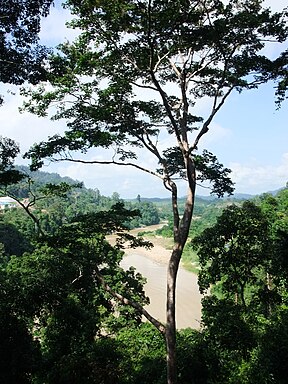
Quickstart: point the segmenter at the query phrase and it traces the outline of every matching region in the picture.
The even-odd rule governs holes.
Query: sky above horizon
[[[213,153],[224,166],[232,170],[231,176],[235,186],[235,193],[241,193],[258,194],[278,189],[285,186],[288,179],[288,126],[287,122],[288,100],[284,102],[280,110],[276,110],[275,103],[273,84],[266,84],[257,90],[232,93],[222,109],[216,116],[210,130],[201,141],[201,149],[205,148]],[[56,172],[63,176],[68,176],[83,182],[87,188],[98,188],[103,195],[111,196],[116,190],[122,198],[134,198],[139,194],[144,197],[166,197],[170,195],[162,185],[161,181],[130,167],[119,167],[92,165],[85,165],[70,163],[52,163],[40,169],[46,172]],[[17,88],[10,85],[0,85],[0,94],[4,94],[5,102],[0,109],[0,136],[9,137],[19,143],[23,155],[33,144],[46,139],[56,133],[65,131],[65,122],[53,122],[46,118],[38,118],[28,113],[19,113],[18,109],[22,103],[21,99],[17,92]],[[65,28],[65,20],[70,18],[69,13],[58,6],[56,1],[56,6],[51,8],[51,15],[43,21],[40,37],[43,44],[50,46],[54,46],[66,39],[72,41],[78,32]],[[266,0],[265,4],[272,7],[275,11],[280,10],[287,4],[287,0]],[[287,48],[288,44],[284,43],[271,51],[272,55]],[[208,195],[209,191],[200,187],[197,191],[197,195]],[[141,159],[145,164],[153,166],[153,160],[149,157]],[[28,162],[19,157],[16,164],[28,164]],[[185,188],[180,188],[179,196],[185,195]],[[202,108],[204,114],[207,107],[204,101]],[[7,93],[7,89],[17,94]]]

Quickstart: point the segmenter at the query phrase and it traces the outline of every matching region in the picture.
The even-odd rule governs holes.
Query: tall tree
[[[232,0],[228,2],[219,0],[172,1],[168,0],[122,0],[112,1],[100,0],[96,2],[69,0],[65,3],[77,17],[72,25],[84,31],[74,43],[59,45],[59,53],[51,57],[49,64],[49,79],[47,91],[44,84],[38,89],[25,92],[31,98],[26,104],[27,109],[41,116],[47,115],[50,106],[55,106],[53,119],[66,119],[68,130],[63,136],[56,135],[33,147],[29,152],[34,169],[42,166],[46,157],[53,161],[64,161],[130,166],[154,176],[159,179],[171,194],[173,218],[174,246],[168,263],[167,282],[167,317],[165,326],[147,316],[165,336],[167,348],[167,383],[175,384],[177,380],[176,365],[176,340],[175,297],[177,274],[184,246],[187,240],[193,213],[196,186],[197,182],[210,182],[212,192],[219,196],[233,191],[228,169],[223,167],[210,151],[198,152],[199,142],[209,130],[212,121],[232,92],[254,89],[274,76],[278,79],[277,62],[265,57],[262,50],[266,41],[283,42],[288,35],[283,13],[272,14],[269,9],[263,9],[260,0]],[[188,192],[184,211],[181,216],[178,207],[178,179],[186,182]],[[155,168],[150,169],[137,158],[143,149],[155,158]],[[210,100],[210,109],[204,117],[197,116],[197,104],[204,98]],[[97,148],[106,150],[107,159],[99,161],[89,157],[87,151]],[[164,148],[160,145],[167,136],[171,137],[171,146]],[[87,153],[85,157],[78,152]]]

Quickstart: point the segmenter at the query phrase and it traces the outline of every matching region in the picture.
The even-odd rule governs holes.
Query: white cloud
[[[61,122],[53,122],[46,118],[40,118],[27,112],[23,113],[19,113],[19,107],[21,107],[23,100],[18,93],[17,87],[9,85],[1,85],[0,93],[4,95],[4,104],[0,109],[0,116],[1,136],[11,138],[20,144],[22,153],[26,152],[33,144],[46,139],[50,136],[58,132],[63,132],[65,128],[65,123]],[[15,95],[5,93],[9,89],[16,93]]]
[[[65,163],[55,164],[51,167],[49,167],[47,171],[52,172],[51,168],[55,168],[57,173],[63,176],[68,176],[83,182],[87,188],[98,188],[103,195],[111,196],[114,191],[118,192],[122,198],[134,198],[139,194],[146,197],[168,196],[168,192],[164,188],[161,180],[153,176],[129,166],[103,165],[96,164]]]
[[[201,144],[200,142],[199,148],[205,148],[209,147],[213,144],[222,143],[225,139],[226,143],[232,136],[232,132],[231,129],[226,128],[216,123],[211,123],[208,133],[204,135],[201,139]]]
[[[39,35],[41,43],[48,46],[54,46],[59,44],[65,41],[65,40],[72,41],[79,35],[79,30],[74,29],[66,27],[66,23],[72,20],[75,16],[71,15],[70,11],[68,9],[64,9],[60,6],[59,1],[56,1],[56,5],[51,5],[50,9],[50,13],[47,17],[42,19],[41,24],[41,30]]]
[[[287,8],[287,0],[264,0],[263,4],[265,8],[266,7],[270,7],[274,12],[282,11],[286,6]]]
[[[265,165],[257,164],[255,161],[250,164],[230,163],[228,167],[232,169],[232,179],[236,184],[236,192],[242,192],[256,194],[275,190],[286,185],[286,183],[288,180],[288,153],[284,153],[278,165],[274,166],[270,165]]]
[[[139,171],[132,167],[107,165],[85,165],[77,163],[59,163],[48,167],[47,172],[57,172],[63,176],[67,176],[84,182],[86,187],[91,188],[98,188],[102,195],[111,196],[114,191],[118,192],[122,198],[134,198],[139,194],[146,197],[168,197],[169,193],[164,187],[160,179]],[[249,164],[231,163],[227,166],[233,170],[231,176],[236,188],[235,192],[240,193],[260,194],[266,192],[275,190],[285,186],[288,179],[288,153],[285,153],[277,166],[257,164],[256,159]],[[186,187],[183,183],[179,185],[179,196],[185,195]],[[198,187],[197,194],[202,195],[206,195],[209,191]],[[42,171],[47,171],[44,167]]]

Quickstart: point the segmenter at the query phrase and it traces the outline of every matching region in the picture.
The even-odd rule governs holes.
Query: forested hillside
[[[31,172],[28,167],[21,166],[14,168],[26,177],[15,185],[11,185],[7,188],[0,189],[2,196],[7,194],[12,197],[24,202],[26,205],[30,202],[33,206],[33,212],[38,216],[41,221],[43,230],[52,231],[57,229],[57,226],[69,221],[76,215],[109,210],[114,205],[118,203],[124,204],[127,209],[140,211],[130,220],[126,224],[128,228],[133,228],[147,225],[158,224],[160,219],[156,208],[153,203],[137,201],[124,203],[117,192],[113,193],[111,197],[101,195],[98,189],[86,189],[81,182],[73,180],[67,177],[60,177],[58,174],[39,171]],[[28,225],[24,210],[12,210],[6,212],[5,217],[9,217],[10,222],[19,221],[23,220],[22,226],[23,230]],[[30,223],[30,226],[34,224]]]

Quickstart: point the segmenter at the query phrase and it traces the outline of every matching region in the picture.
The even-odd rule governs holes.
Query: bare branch
[[[137,164],[132,163],[128,162],[129,163],[119,162],[114,160],[108,161],[110,160],[104,161],[92,160],[90,161],[86,160],[76,159],[65,157],[60,158],[62,159],[52,159],[51,161],[55,162],[64,161],[87,164],[96,164],[109,165],[113,165],[130,166],[138,169],[144,172],[159,178],[162,180],[165,180],[162,176],[155,172],[151,170],[145,168]]]
[[[44,238],[45,234],[41,227],[40,223],[40,219],[39,219],[31,212],[30,207],[35,204],[35,200],[33,199],[31,203],[30,202],[26,205],[18,198],[15,196],[11,194],[7,193],[7,197],[8,196],[17,202],[24,210],[30,218],[31,218],[35,225],[39,234],[41,234]]]
[[[74,279],[71,283],[72,284],[73,284],[77,281],[78,281],[82,278],[83,274],[81,268],[79,268],[79,276]]]
[[[192,151],[196,149],[200,140],[203,135],[209,131],[209,126],[212,120],[216,114],[222,106],[234,88],[233,84],[228,90],[224,96],[222,98],[219,104],[216,107],[215,105],[217,102],[217,97],[219,96],[215,96],[212,110],[209,116],[205,122],[204,123],[192,146],[190,147],[189,152],[192,153]]]
[[[178,70],[174,61],[171,60],[173,59],[169,59],[170,64],[174,72],[180,81],[181,77],[181,72]]]
[[[148,89],[150,89],[154,91],[157,91],[157,88],[154,87],[149,85],[145,85],[139,84],[135,82],[131,82],[133,85],[139,88]]]

